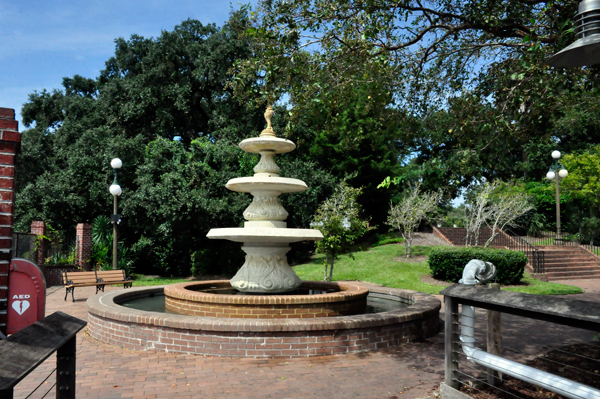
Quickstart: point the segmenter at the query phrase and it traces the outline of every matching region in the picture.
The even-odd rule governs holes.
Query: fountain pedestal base
[[[241,248],[246,254],[246,258],[245,262],[239,271],[230,281],[231,286],[242,292],[253,293],[279,293],[292,291],[298,288],[302,283],[300,279],[291,268],[288,263],[286,254],[291,248],[287,246],[259,246],[246,244]]]

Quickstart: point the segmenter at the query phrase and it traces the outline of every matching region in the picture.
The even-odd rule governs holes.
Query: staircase
[[[545,273],[549,281],[573,279],[587,279],[600,278],[600,259],[584,249],[577,246],[539,246],[539,251],[544,251],[545,265]]]

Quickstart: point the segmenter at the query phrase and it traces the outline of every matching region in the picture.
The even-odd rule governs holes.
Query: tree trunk
[[[484,246],[484,248],[488,248],[491,244],[495,238],[499,233],[498,231],[497,233],[497,226],[498,225],[494,224],[492,230],[491,236],[487,241]]]
[[[328,275],[329,256],[328,252],[326,255],[326,259],[324,267],[324,276],[323,281],[327,281]]]
[[[332,256],[332,257],[329,269],[329,277],[328,282],[332,282],[332,276],[334,265],[334,256]]]

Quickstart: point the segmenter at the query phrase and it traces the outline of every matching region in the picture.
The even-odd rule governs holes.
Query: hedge
[[[476,247],[474,248],[445,248],[433,249],[429,256],[429,264],[433,278],[456,283],[462,278],[463,269],[470,260],[475,259],[490,262],[496,266],[497,272],[495,281],[501,284],[510,285],[518,283],[523,276],[525,266],[528,260],[526,256],[523,252],[500,249],[492,249]]]

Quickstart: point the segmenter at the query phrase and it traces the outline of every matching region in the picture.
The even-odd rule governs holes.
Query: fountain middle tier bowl
[[[223,228],[211,229],[207,235],[208,239],[224,239],[236,242],[241,242],[250,244],[271,243],[276,245],[280,244],[304,241],[313,241],[323,239],[323,235],[319,230],[313,229],[262,228]]]
[[[231,191],[249,193],[259,191],[267,191],[278,193],[294,193],[304,191],[307,189],[307,185],[302,181],[297,179],[281,177],[263,176],[255,176],[251,177],[247,177],[235,178],[228,181],[225,187]]]
[[[192,316],[202,316],[226,318],[263,319],[332,317],[359,314],[365,311],[369,289],[351,283],[303,282],[298,291],[283,295],[265,295],[231,294],[232,286],[228,280],[220,280],[206,282],[188,282],[168,286],[164,288],[165,300],[165,309],[174,313]]]

